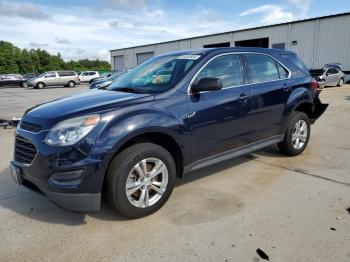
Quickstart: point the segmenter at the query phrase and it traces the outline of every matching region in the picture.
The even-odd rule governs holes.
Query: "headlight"
[[[67,146],[75,144],[89,134],[99,122],[100,118],[100,115],[89,115],[87,116],[79,117],[65,120],[57,124],[50,130],[45,139],[45,143],[49,145],[60,146]]]

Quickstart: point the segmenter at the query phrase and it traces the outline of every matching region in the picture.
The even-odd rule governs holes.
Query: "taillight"
[[[311,83],[311,87],[312,91],[316,92],[315,91],[317,90],[318,86],[318,84],[316,80],[314,79],[312,79]]]

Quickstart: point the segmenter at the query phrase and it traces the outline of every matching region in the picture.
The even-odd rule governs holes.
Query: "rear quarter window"
[[[286,60],[292,64],[296,67],[303,72],[307,74],[309,74],[309,70],[308,69],[302,61],[294,54],[280,54],[281,57]]]
[[[289,73],[280,63],[276,62],[280,78],[280,79],[284,79],[288,78],[289,74]]]

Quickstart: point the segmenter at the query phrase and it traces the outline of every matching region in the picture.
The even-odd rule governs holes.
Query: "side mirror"
[[[215,91],[220,90],[224,87],[223,86],[221,79],[212,77],[206,77],[208,78],[204,78],[200,79],[198,83],[193,85],[192,85],[191,89],[192,93],[197,93],[205,91]]]

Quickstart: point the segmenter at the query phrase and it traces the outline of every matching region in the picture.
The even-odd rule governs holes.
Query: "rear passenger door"
[[[59,82],[59,84],[64,86],[67,85],[68,81],[68,72],[58,72]]]
[[[93,80],[91,79],[97,78],[97,73],[95,72],[89,72],[89,77],[88,81]]]
[[[249,75],[249,80],[252,91],[252,102],[251,119],[254,123],[250,138],[250,143],[256,142],[265,139],[278,135],[282,132],[281,127],[282,120],[288,98],[292,91],[288,81],[289,75],[289,71],[276,60],[269,55],[250,53],[252,54],[245,54],[246,64],[246,69]]]
[[[187,120],[191,128],[192,156],[192,163],[229,150],[247,145],[250,130],[253,123],[249,120],[249,114],[251,107],[250,91],[249,86],[245,85],[241,56],[236,54],[224,54],[213,59],[199,71],[198,76],[195,78],[194,83],[205,77],[213,77],[221,79],[223,83],[223,89],[218,91],[204,92],[189,95],[189,105],[190,113]]]

